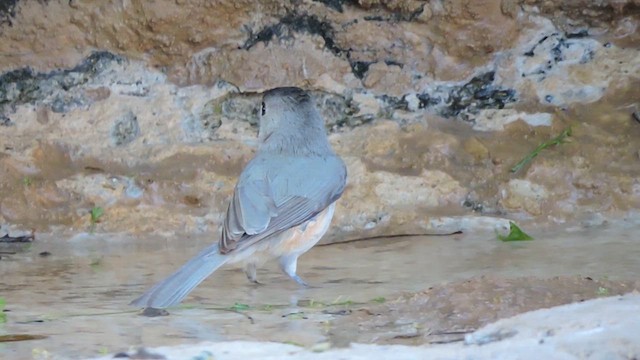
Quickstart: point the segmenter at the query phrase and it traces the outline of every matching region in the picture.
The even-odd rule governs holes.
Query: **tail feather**
[[[171,275],[157,284],[140,297],[132,301],[130,305],[148,308],[162,309],[176,305],[182,301],[188,294],[206,278],[225,263],[229,258],[219,253],[217,243],[203,250],[179,269]]]

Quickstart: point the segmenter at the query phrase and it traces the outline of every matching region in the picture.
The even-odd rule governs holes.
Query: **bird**
[[[279,87],[264,91],[259,114],[258,146],[255,156],[246,165],[239,177],[228,206],[219,241],[204,249],[176,271],[131,302],[131,305],[151,309],[163,309],[177,305],[204,280],[223,265],[237,263],[244,265],[248,280],[257,284],[256,269],[268,260],[277,260],[282,271],[301,286],[309,286],[297,273],[298,258],[318,243],[328,229],[334,214],[337,200],[342,196],[346,186],[347,170],[343,159],[333,151],[328,139],[324,121],[314,104],[309,92],[297,87]]]

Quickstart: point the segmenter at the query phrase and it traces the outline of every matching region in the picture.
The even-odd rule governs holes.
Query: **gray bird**
[[[300,285],[307,285],[296,273],[298,257],[314,246],[326,232],[333,216],[336,201],[343,193],[347,177],[345,163],[333,151],[328,141],[323,120],[306,92],[296,87],[281,87],[264,92],[260,119],[258,152],[241,173],[228,208],[219,242],[204,249],[174,273],[133,301],[131,305],[148,308],[163,309],[180,303],[195,287],[216,270],[226,263],[244,263],[248,280],[256,282],[256,267],[271,259],[277,259],[282,270]]]

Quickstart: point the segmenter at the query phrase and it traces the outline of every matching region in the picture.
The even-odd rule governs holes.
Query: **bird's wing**
[[[241,176],[228,209],[219,246],[220,252],[225,253],[242,249],[268,237],[299,225],[311,219],[340,197],[345,188],[346,172],[344,164],[338,157],[333,156],[323,158],[285,159],[279,158],[257,159],[253,164],[249,164]]]

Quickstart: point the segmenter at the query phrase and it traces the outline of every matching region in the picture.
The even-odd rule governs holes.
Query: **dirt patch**
[[[618,295],[640,290],[640,281],[620,281],[596,280],[589,277],[556,277],[548,279],[529,277],[506,279],[482,276],[468,280],[434,286],[424,291],[405,295],[395,300],[375,306],[363,307],[335,321],[330,337],[335,344],[347,346],[348,342],[416,345],[454,342],[463,340],[464,335],[492,322],[526,312],[600,297]]]

